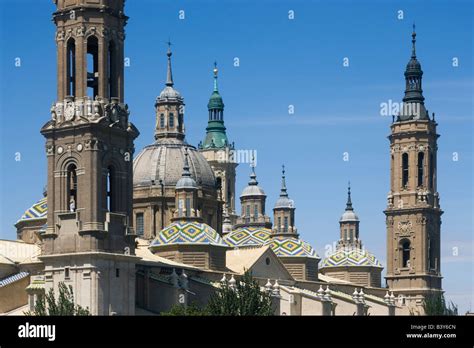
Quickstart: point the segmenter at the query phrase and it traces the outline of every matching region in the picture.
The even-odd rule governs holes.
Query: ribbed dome
[[[406,70],[410,71],[417,70],[415,71],[420,71],[421,69],[421,65],[417,59],[415,58],[411,58],[406,67]]]
[[[224,107],[223,99],[222,98],[220,94],[216,91],[214,91],[211,96],[208,103],[208,108],[209,110],[214,109],[223,109]]]
[[[340,222],[353,221],[359,221],[359,219],[357,215],[353,210],[346,210],[343,214],[340,219]]]
[[[265,196],[265,192],[264,191],[261,187],[254,185],[250,185],[246,187],[245,187],[240,197],[251,196]]]
[[[164,138],[157,141],[153,144],[147,146],[138,154],[134,160],[134,177],[133,179],[134,187],[145,186],[152,186],[152,181],[158,186],[161,179],[165,186],[176,186],[178,182],[182,177],[185,155],[185,150],[187,147],[189,165],[189,169],[191,176],[199,186],[210,189],[215,189],[215,178],[212,170],[209,164],[203,156],[192,146],[178,139]]]
[[[171,86],[166,86],[161,92],[159,96],[157,97],[156,102],[163,102],[168,100],[169,99],[180,99],[182,98],[180,93],[174,88]]]
[[[288,198],[289,197],[281,196],[277,199],[277,200],[274,207],[275,209],[284,208],[295,208],[294,202],[293,200]]]
[[[259,186],[258,187],[258,182],[256,179],[255,168],[256,167],[252,166],[252,172],[250,176],[250,179],[248,183],[248,186],[244,188],[240,197],[255,196],[266,196],[266,195],[263,189]]]

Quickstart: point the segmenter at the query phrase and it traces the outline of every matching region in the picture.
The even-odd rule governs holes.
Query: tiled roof
[[[30,274],[27,272],[19,272],[19,273],[12,275],[0,280],[0,288],[12,283],[13,283],[24,278],[28,276]]]
[[[174,222],[162,230],[158,234],[150,245],[150,249],[153,250],[166,245],[211,245],[223,247],[227,247],[227,245],[213,228],[206,224],[197,222],[183,222]]]
[[[333,254],[326,258],[322,261],[320,269],[325,268],[334,267],[357,266],[365,266],[378,267],[383,268],[382,264],[379,261],[374,255],[365,250],[357,248],[341,248],[336,250]]]
[[[269,241],[265,244],[270,244],[273,251],[277,256],[282,257],[304,257],[320,259],[316,252],[311,245],[304,241],[300,239],[293,237],[275,237]]]
[[[229,246],[238,248],[243,247],[259,247],[265,244],[271,237],[271,232],[269,229],[256,227],[243,227],[235,230],[225,236],[224,235],[224,240]]]
[[[47,213],[47,199],[48,198],[44,197],[42,199],[38,201],[34,204],[28,209],[25,212],[18,221],[19,222],[21,221],[42,219],[46,219]]]

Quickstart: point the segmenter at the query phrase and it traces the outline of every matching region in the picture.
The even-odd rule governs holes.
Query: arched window
[[[246,207],[246,215],[245,213],[246,218],[245,219],[247,223],[250,222],[250,206],[249,203]]]
[[[254,206],[254,220],[257,220],[258,216],[258,206],[256,203]]]
[[[403,153],[402,158],[402,187],[406,187],[408,185],[409,171],[409,160],[408,153]]]
[[[344,229],[344,240],[346,241],[348,238],[347,229]]]
[[[184,202],[184,200],[183,199],[179,199],[178,204],[178,214],[181,218],[183,216]]]
[[[115,172],[114,168],[110,166],[107,170],[107,195],[106,199],[107,205],[107,209],[110,213],[116,210],[115,201]]]
[[[354,230],[352,229],[350,229],[350,241],[352,242],[354,238]]]
[[[160,128],[164,128],[165,126],[165,118],[164,114],[161,114],[160,117]]]
[[[115,97],[120,97],[118,96],[117,85],[116,52],[116,47],[114,41],[111,40],[109,43],[108,52],[108,76],[109,94],[110,98]]]
[[[288,223],[288,217],[284,217],[284,232],[288,232],[288,226],[289,228]]]
[[[144,214],[142,213],[137,213],[136,216],[136,227],[137,235],[142,236],[143,236],[144,232]]]
[[[183,114],[178,114],[178,131],[181,132],[183,131]]]
[[[411,248],[410,241],[405,240],[402,244],[402,267],[406,268],[410,266],[410,256]]]
[[[424,153],[419,151],[418,156],[417,168],[418,174],[418,182],[417,186],[423,186],[424,172]]]
[[[174,115],[175,114],[171,113],[169,115],[169,122],[168,124],[169,128],[173,128],[174,126]]]
[[[281,217],[278,217],[277,231],[280,233],[281,231]]]
[[[188,196],[186,199],[186,217],[190,217],[191,215],[191,200]]]
[[[76,169],[77,169],[75,164],[70,164],[67,168],[67,201],[66,203],[69,208],[70,212],[75,212],[77,209],[77,178]]]
[[[67,89],[66,94],[71,96],[75,96],[75,40],[72,38],[70,38],[67,43],[67,60],[66,64],[67,76]]]
[[[87,94],[89,97],[94,98],[98,95],[98,39],[94,36],[90,36],[87,40],[87,89],[88,87]]]

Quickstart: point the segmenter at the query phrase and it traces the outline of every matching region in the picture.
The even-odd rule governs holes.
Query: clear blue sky
[[[444,211],[442,229],[442,270],[447,297],[460,305],[461,312],[474,309],[473,288],[473,73],[472,68],[473,14],[471,1],[430,1],[428,5],[420,1],[358,1],[356,6],[350,1],[167,1],[135,0],[126,2],[126,14],[131,17],[128,24],[125,55],[130,58],[131,66],[126,68],[126,100],[131,110],[131,119],[142,133],[136,143],[137,151],[153,141],[154,100],[163,87],[165,77],[166,49],[165,41],[170,37],[173,42],[173,63],[175,86],[185,97],[187,140],[195,145],[204,138],[207,116],[206,104],[212,89],[212,63],[217,59],[220,70],[219,86],[226,105],[225,120],[229,136],[238,149],[256,149],[258,153],[257,177],[268,195],[267,212],[271,211],[279,192],[281,163],[286,163],[288,192],[297,205],[296,218],[301,237],[309,242],[324,256],[324,247],[338,239],[338,220],[345,207],[347,181],[351,180],[354,206],[361,220],[361,237],[366,247],[385,263],[386,253],[385,207],[389,183],[389,118],[380,116],[380,104],[389,100],[400,101],[404,90],[404,69],[410,55],[412,22],[417,24],[417,52],[424,71],[424,92],[427,108],[436,114],[439,125],[438,186]],[[13,225],[26,209],[41,197],[46,178],[46,158],[40,128],[49,118],[49,109],[56,96],[56,61],[53,23],[50,17],[55,8],[51,0],[0,0],[0,110],[2,123],[0,129],[0,238],[15,238]],[[239,165],[237,191],[241,191],[248,180],[248,165]],[[288,20],[288,10],[295,10],[295,20]],[[404,20],[397,19],[397,10],[404,10]],[[342,67],[343,57],[349,57],[349,67]],[[459,59],[459,67],[452,67],[453,56]],[[185,10],[185,20],[178,19],[179,10]],[[233,67],[234,57],[240,58],[240,67]],[[295,114],[288,115],[289,104],[295,106]],[[345,151],[351,156],[347,163],[342,160]],[[21,58],[21,67],[14,67],[16,57]],[[21,161],[15,161],[15,152],[21,152]],[[453,161],[453,152],[459,153],[459,161]],[[458,256],[452,255],[457,246]]]

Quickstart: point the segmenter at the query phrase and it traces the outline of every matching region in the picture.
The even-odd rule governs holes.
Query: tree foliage
[[[89,310],[74,304],[74,298],[72,286],[66,286],[63,282],[59,282],[59,295],[57,301],[52,288],[47,294],[38,296],[34,310],[25,313],[26,315],[39,316],[85,316],[90,315]]]
[[[246,271],[240,280],[236,282],[235,288],[231,288],[228,281],[224,282],[222,285],[211,298],[208,304],[207,309],[210,315],[231,316],[268,316],[273,315],[272,299],[268,293],[260,291],[260,286],[257,281],[253,278],[250,272]]]
[[[190,305],[186,306],[182,304],[177,304],[172,307],[170,311],[161,313],[162,316],[202,316],[209,315],[208,311],[207,313],[207,308],[203,308],[199,307],[196,303],[191,303]]]
[[[444,315],[449,316],[458,315],[458,307],[451,300],[448,304],[446,301],[443,293],[431,293],[424,298],[423,305],[425,315]]]
[[[272,307],[272,299],[269,294],[261,291],[258,282],[252,276],[250,272],[246,271],[240,280],[236,284],[234,288],[230,287],[229,281],[224,281],[221,285],[211,297],[206,307],[201,308],[195,304],[191,304],[190,306],[178,305],[173,306],[169,312],[162,312],[161,315],[170,316],[202,316],[206,315],[223,316],[268,316],[273,315],[274,311]]]

